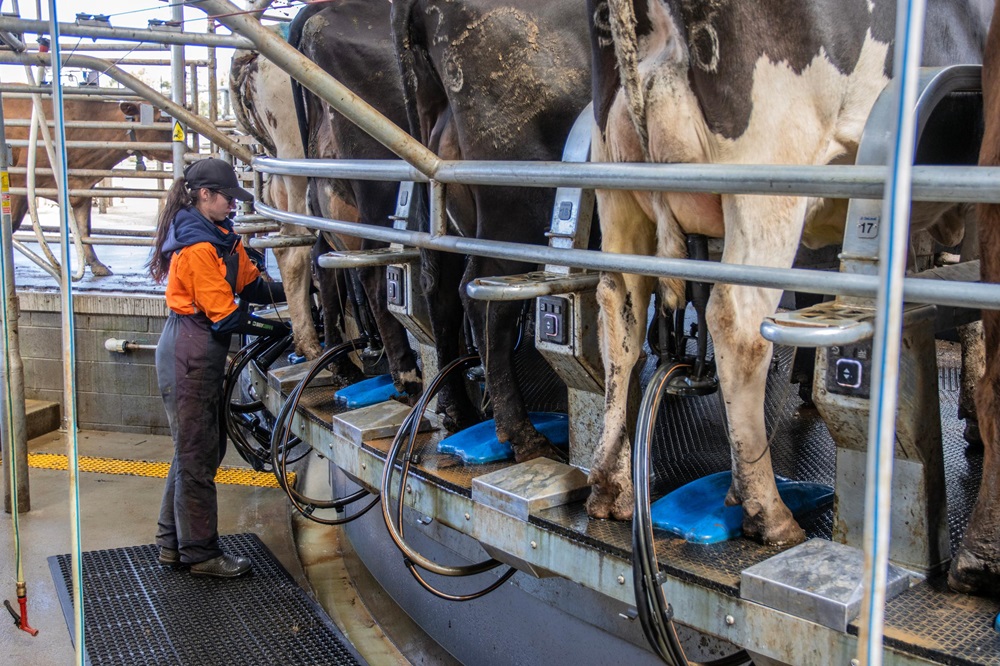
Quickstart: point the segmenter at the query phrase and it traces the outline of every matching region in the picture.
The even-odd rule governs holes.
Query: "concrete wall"
[[[158,294],[110,293],[74,294],[77,398],[77,417],[79,428],[153,434],[169,434],[166,416],[158,390],[153,350],[137,350],[122,354],[104,350],[105,339],[116,338],[146,344],[156,344],[168,313],[163,296]],[[25,398],[45,400],[63,404],[61,306],[58,292],[48,291],[19,291],[19,341],[25,369]]]

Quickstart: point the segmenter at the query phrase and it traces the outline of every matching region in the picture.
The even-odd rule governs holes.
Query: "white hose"
[[[44,240],[38,215],[37,206],[35,167],[37,163],[37,129],[41,131],[50,165],[53,170],[54,178],[59,179],[57,163],[51,136],[48,130],[47,121],[42,104],[42,97],[38,94],[32,94],[33,106],[31,131],[35,141],[29,141],[28,150],[28,166],[26,180],[28,206],[31,213],[33,227],[45,254],[59,271],[61,266]],[[84,275],[86,263],[82,239],[75,214],[71,214],[69,218],[72,231],[72,238],[78,260],[78,268],[71,274],[72,280],[80,280]],[[30,67],[26,65],[25,69],[29,86],[36,86],[34,75]],[[71,206],[68,199],[64,205]]]
[[[35,195],[35,188],[36,182],[35,174],[37,163],[37,150],[33,147],[37,146],[38,134],[39,110],[37,106],[33,106],[32,110],[29,137],[29,144],[27,162],[26,186],[27,190],[26,200],[29,214],[35,236],[44,255],[55,269],[59,271],[59,261],[51,250],[45,238],[41,226],[37,206],[37,199]]]

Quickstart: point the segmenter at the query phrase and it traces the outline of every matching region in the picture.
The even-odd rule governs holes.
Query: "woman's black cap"
[[[253,201],[253,194],[240,187],[233,167],[223,160],[212,158],[206,158],[193,163],[185,169],[184,175],[188,189],[193,191],[202,188],[217,191],[241,201]]]

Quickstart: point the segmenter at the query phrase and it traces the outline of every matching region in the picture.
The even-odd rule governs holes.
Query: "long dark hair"
[[[166,201],[158,219],[153,249],[149,260],[146,265],[153,280],[157,283],[162,283],[168,275],[171,256],[163,254],[162,248],[168,234],[172,221],[180,210],[193,206],[195,202],[193,195],[188,189],[184,177],[175,181],[168,193]]]

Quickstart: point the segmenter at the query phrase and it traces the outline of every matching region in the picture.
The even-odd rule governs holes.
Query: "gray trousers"
[[[166,411],[175,451],[166,481],[156,536],[157,546],[179,550],[181,562],[191,564],[207,560],[222,554],[218,542],[217,497],[214,479],[225,449],[225,433],[220,424],[222,387],[229,345],[226,341],[216,340],[209,331],[210,321],[204,314],[184,316],[171,313],[160,337],[155,356],[159,387]]]

